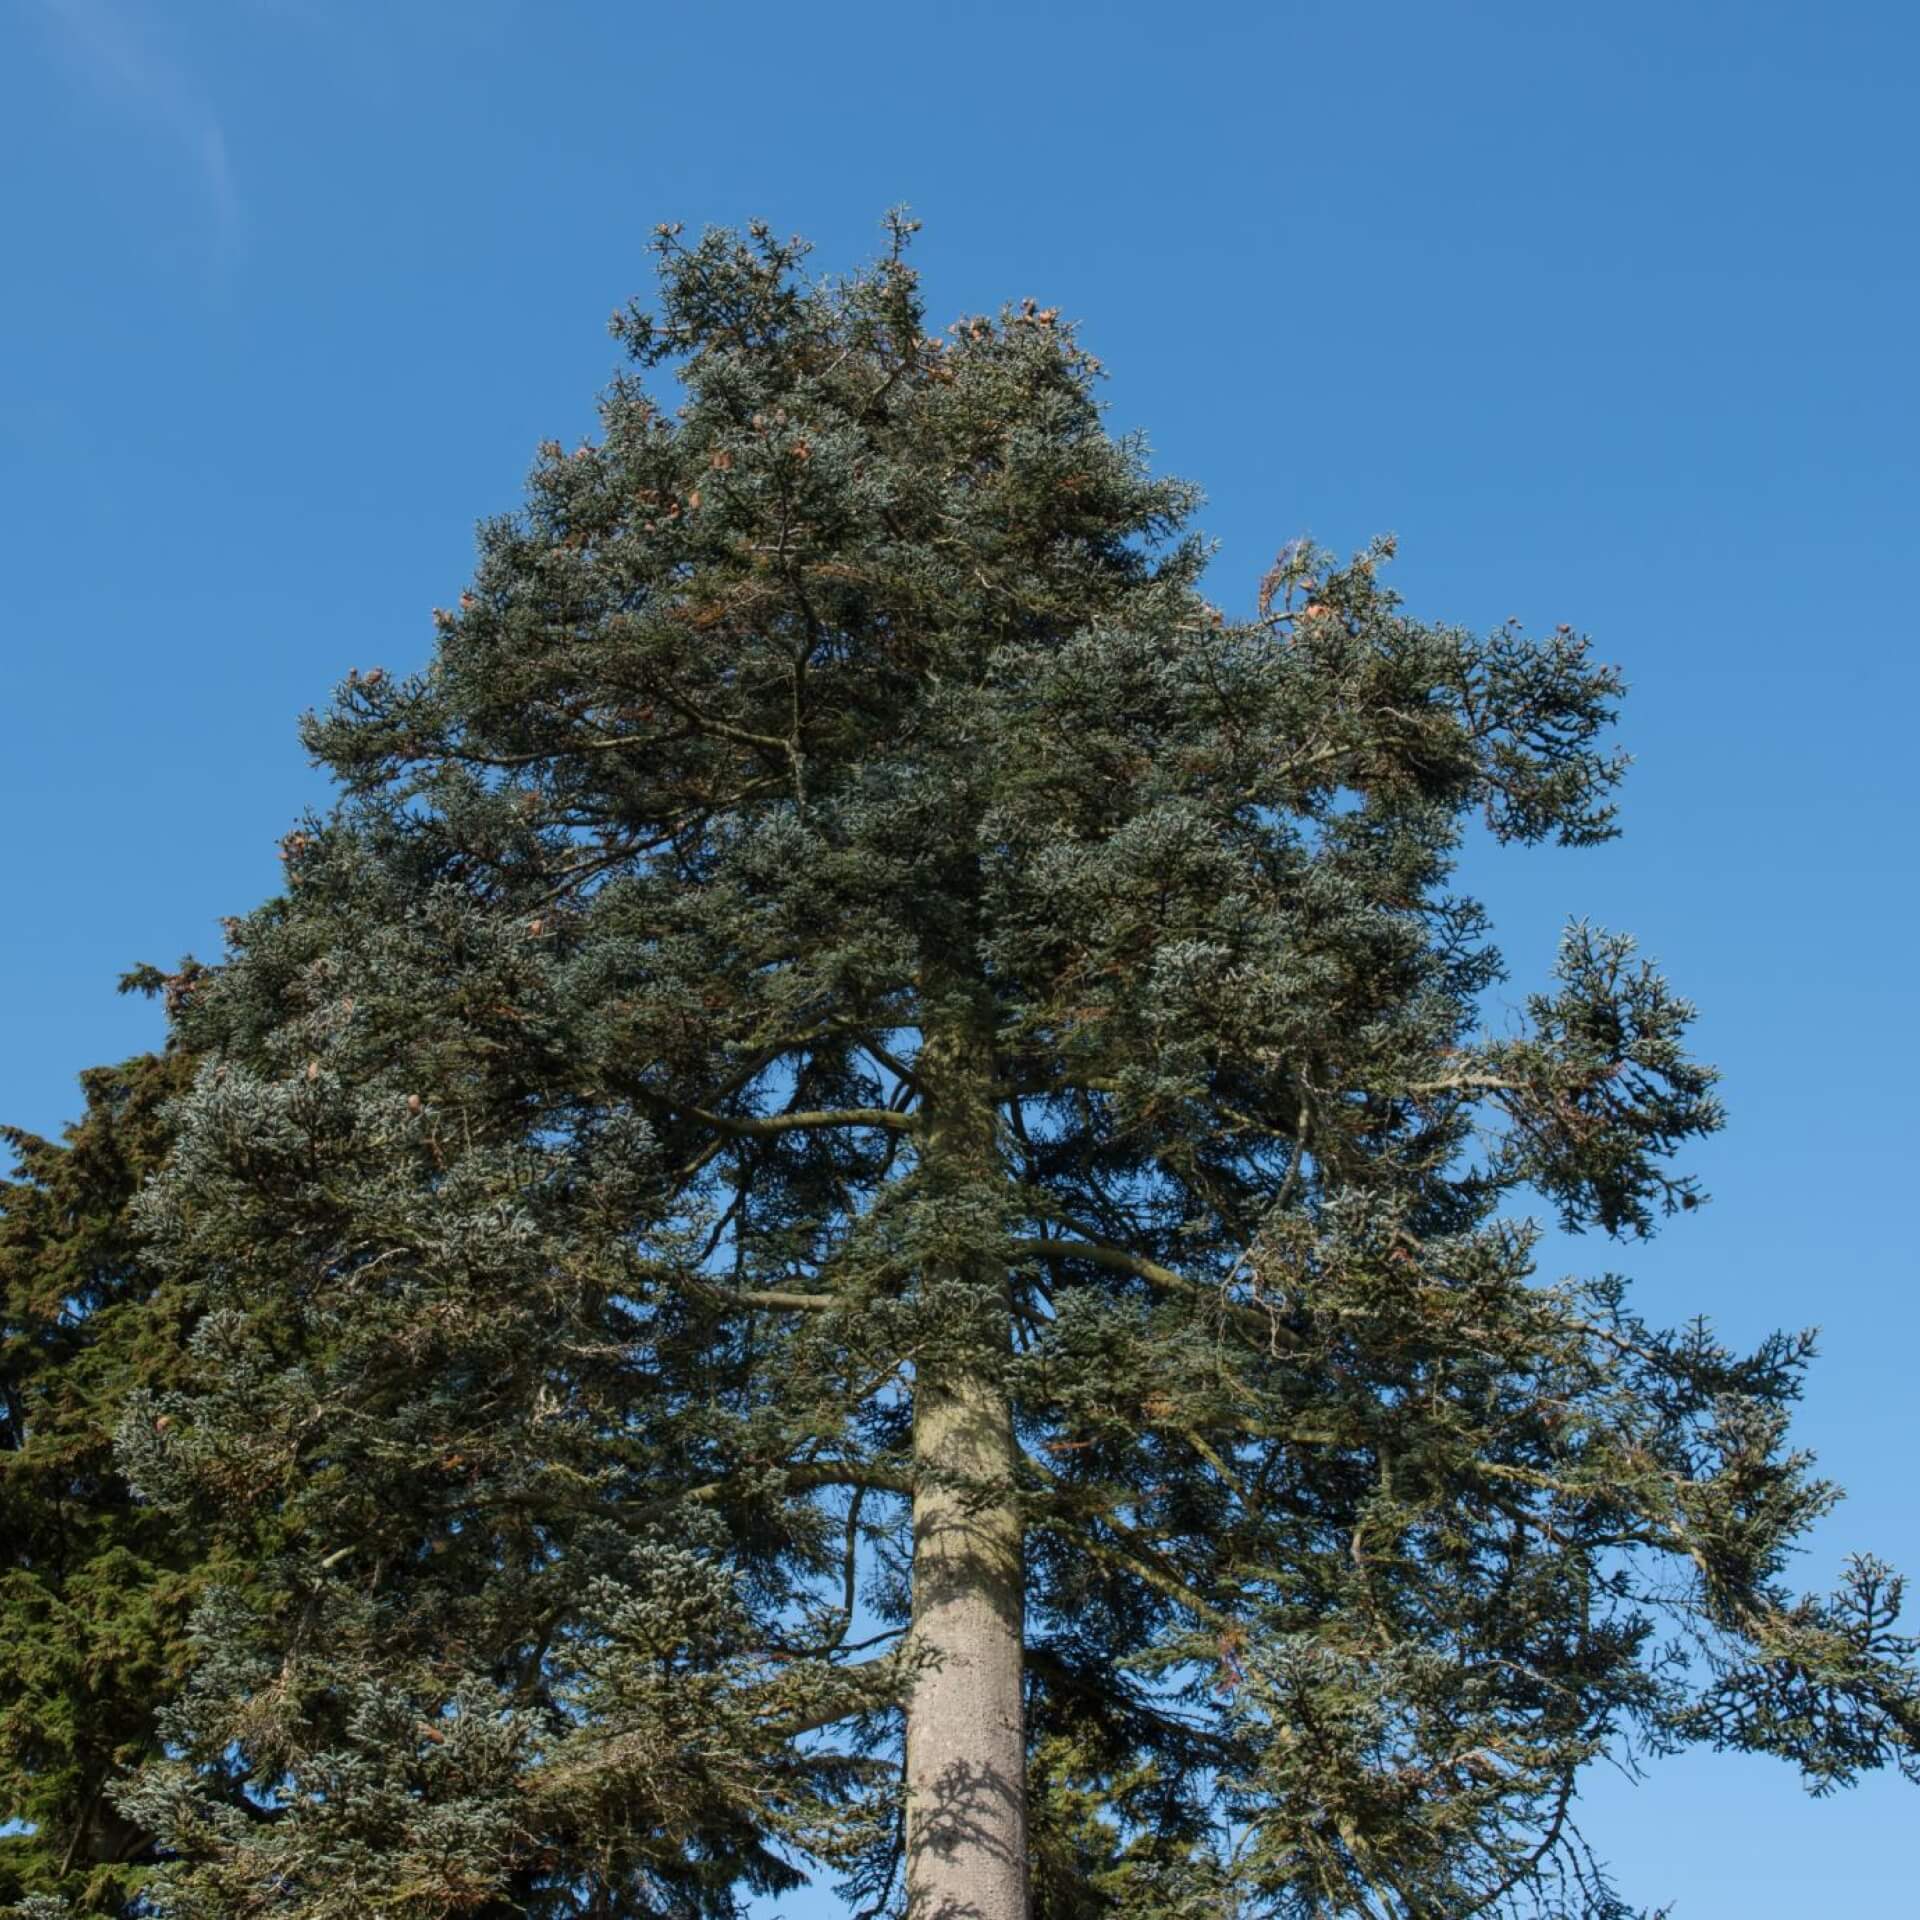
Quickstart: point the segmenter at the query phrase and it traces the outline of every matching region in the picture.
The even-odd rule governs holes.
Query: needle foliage
[[[151,1862],[151,1837],[116,1811],[108,1790],[156,1750],[153,1714],[181,1684],[188,1667],[187,1620],[204,1581],[209,1542],[170,1514],[135,1499],[113,1457],[113,1435],[132,1393],[177,1389],[187,1381],[186,1338],[195,1313],[192,1291],[180,1282],[158,1283],[141,1250],[128,1212],[146,1177],[162,1163],[173,1136],[167,1106],[192,1086],[191,1062],[175,1051],[83,1073],[84,1115],[60,1143],[6,1128],[15,1172],[0,1188],[0,1650],[0,1806],[14,1827],[0,1836],[0,1902],[70,1895],[88,1912],[122,1913]]]
[[[1045,1919],[1623,1914],[1568,1818],[1580,1770],[1604,1754],[1694,1742],[1781,1754],[1822,1791],[1887,1763],[1914,1772],[1920,1713],[1894,1578],[1866,1560],[1826,1599],[1787,1588],[1787,1556],[1832,1496],[1785,1434],[1808,1344],[1782,1336],[1749,1353],[1643,1321],[1621,1280],[1542,1275],[1532,1213],[1632,1240],[1699,1197],[1674,1155],[1721,1123],[1684,1003],[1620,935],[1569,927],[1555,974],[1510,1019],[1487,1012],[1503,970],[1483,913],[1452,876],[1466,834],[1578,849],[1613,833],[1615,676],[1576,634],[1473,633],[1412,618],[1387,584],[1388,543],[1346,562],[1294,545],[1232,619],[1204,599],[1191,495],[1103,425],[1095,364],[1056,314],[1027,303],[930,333],[900,223],[877,265],[825,281],[768,231],[659,236],[659,304],[615,323],[632,358],[587,445],[543,449],[520,510],[483,526],[478,567],[419,675],[355,672],[306,732],[344,797],[288,839],[283,894],[235,925],[224,962],[177,977],[178,1029],[198,1068],[136,1218],[153,1274],[197,1303],[186,1381],[154,1380],[127,1400],[120,1459],[157,1517],[244,1559],[194,1616],[194,1670],[121,1807],[169,1858],[143,1897],[174,1918],[713,1915],[822,1871],[870,1913],[901,1897],[900,1726],[926,1653],[912,1632],[916,1392],[964,1372],[1012,1421],[1014,1464],[960,1490],[1019,1527],[1031,1911]]]

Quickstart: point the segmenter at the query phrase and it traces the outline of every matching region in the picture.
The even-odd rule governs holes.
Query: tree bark
[[[1010,1344],[1010,1296],[1003,1252],[995,1246],[967,1252],[960,1232],[951,1272],[973,1304],[958,1336],[936,1335],[915,1375],[912,1642],[918,1662],[906,1712],[906,1872],[909,1920],[1027,1920],[1028,1884],[1023,1707],[1023,1556],[1012,1414],[1001,1372]],[[926,1093],[925,1170],[933,1195],[980,1196],[998,1174],[990,1017],[982,1010],[949,1023],[928,1020],[918,1068]]]

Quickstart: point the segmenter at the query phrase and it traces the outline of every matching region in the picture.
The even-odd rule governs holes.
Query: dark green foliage
[[[1574,635],[1481,637],[1412,620],[1384,584],[1385,545],[1346,565],[1290,548],[1241,622],[1202,601],[1188,495],[1101,428],[1090,362],[1055,316],[1027,306],[929,338],[901,250],[846,283],[805,282],[794,251],[763,233],[661,241],[662,314],[618,323],[637,363],[677,374],[683,407],[616,382],[597,444],[542,453],[523,513],[483,528],[479,569],[419,678],[356,672],[307,735],[347,798],[287,842],[288,884],[177,997],[201,1071],[142,1219],[163,1269],[204,1293],[197,1388],[138,1400],[122,1435],[137,1484],[197,1524],[275,1535],[199,1614],[197,1671],[128,1810],[179,1852],[156,1897],[175,1916],[714,1913],[818,1860],[874,1905],[894,1889],[916,1381],[964,1371],[1011,1402],[1022,1452],[1014,1482],[965,1488],[1024,1527],[1034,1911],[1068,1917],[1617,1912],[1565,1819],[1577,1769],[1622,1744],[1699,1740],[1782,1752],[1820,1787],[1916,1754],[1913,1666],[1877,1568],[1832,1603],[1798,1601],[1778,1584],[1790,1544],[1830,1497],[1782,1438],[1805,1344],[1741,1355],[1642,1325],[1617,1282],[1541,1284],[1518,1205],[1631,1236],[1697,1197],[1667,1155],[1720,1123],[1709,1074],[1683,1051],[1688,1010],[1619,938],[1576,927],[1518,1034],[1485,1033],[1479,1003],[1502,966],[1450,867],[1474,818],[1503,841],[1587,844],[1611,832],[1613,677]],[[945,1153],[968,1084],[987,1152]]]
[[[659,1187],[656,1150],[643,1123],[576,1108],[561,1047],[566,982],[557,943],[410,868],[414,848],[321,837],[295,848],[298,911],[268,911],[246,929],[247,963],[206,981],[189,1025],[229,1016],[227,1053],[203,1072],[185,1135],[146,1212],[164,1254],[205,1285],[213,1309],[195,1334],[204,1392],[140,1405],[123,1428],[123,1451],[145,1487],[209,1518],[270,1508],[287,1534],[286,1551],[253,1566],[250,1592],[218,1591],[199,1621],[203,1665],[166,1729],[215,1763],[154,1768],[132,1805],[183,1852],[218,1846],[217,1865],[173,1892],[178,1912],[229,1915],[259,1886],[293,1876],[313,1914],[415,1913],[562,1906],[587,1872],[644,1897],[704,1911],[738,1881],[778,1888],[793,1876],[761,1848],[767,1829],[829,1844],[843,1765],[792,1768],[791,1809],[735,1753],[781,1754],[795,1726],[867,1699],[872,1679],[773,1654],[751,1634],[746,1600],[722,1582],[699,1516],[673,1498],[697,1460],[697,1415],[681,1389],[712,1342],[697,1313],[670,1327],[625,1290],[645,1286],[627,1236]],[[273,1787],[281,1819],[250,1818],[232,1805],[238,1778]],[[259,1308],[271,1298],[298,1323],[286,1339]],[[670,1261],[678,1244],[662,1225],[654,1257]]]
[[[139,1184],[163,1159],[170,1137],[163,1108],[191,1085],[191,1061],[173,1052],[83,1074],[86,1114],[59,1145],[9,1128],[3,1132],[19,1166],[0,1192],[0,1627],[0,1808],[28,1830],[0,1837],[0,1902],[59,1892],[93,1913],[122,1913],[153,1855],[150,1837],[113,1808],[105,1789],[155,1750],[153,1716],[186,1673],[186,1621],[197,1592],[200,1541],[173,1516],[134,1502],[112,1456],[112,1436],[131,1392],[169,1389],[181,1381],[190,1306],[179,1284],[159,1284],[137,1248],[126,1213]]]

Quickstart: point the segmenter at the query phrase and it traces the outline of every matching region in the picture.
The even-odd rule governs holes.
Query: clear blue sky
[[[277,836],[320,791],[292,727],[350,666],[413,667],[466,574],[474,518],[512,505],[538,438],[579,434],[616,359],[604,318],[644,283],[650,225],[769,218],[844,266],[876,246],[882,209],[904,200],[925,220],[920,257],[937,317],[1032,294],[1077,316],[1111,371],[1112,417],[1208,491],[1217,596],[1239,605],[1283,538],[1401,536],[1400,584],[1423,615],[1587,628],[1633,684],[1622,736],[1637,758],[1621,845],[1503,859],[1482,877],[1523,989],[1572,911],[1635,930],[1702,1006],[1702,1049],[1724,1067],[1733,1127],[1703,1159],[1716,1202],[1645,1253],[1584,1244],[1568,1257],[1639,1273],[1650,1313],[1708,1312],[1739,1338],[1813,1321],[1826,1333],[1800,1432],[1853,1495],[1805,1566],[1816,1582],[1856,1543],[1920,1569],[1914,1224],[1915,610],[1920,12],[1887,3],[1195,4],[646,4],[560,0],[12,0],[0,8],[0,537],[6,548],[0,778],[11,882],[0,968],[0,1114],[48,1130],[72,1113],[76,1070],[155,1040],[153,1010],[111,994],[125,965],[219,950],[216,920],[273,890]],[[1694,1920],[1914,1911],[1910,1791],[1887,1781],[1818,1805],[1777,1765],[1707,1757],[1587,1795],[1589,1834],[1632,1891]]]

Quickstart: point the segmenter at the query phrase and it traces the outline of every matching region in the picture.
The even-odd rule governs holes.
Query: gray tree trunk
[[[980,1309],[973,1351],[947,1352],[945,1342],[917,1368],[914,1413],[913,1646],[919,1660],[906,1712],[907,1907],[912,1920],[1027,1920],[1028,1879],[1022,1679],[1024,1577],[1021,1522],[1015,1498],[1016,1449],[1010,1405],[999,1372],[1009,1346],[1010,1302],[1005,1268],[996,1252],[984,1249],[978,1258],[959,1257],[954,1277],[966,1281]],[[998,1175],[990,1030],[964,1019],[924,1030],[919,1069],[926,1084],[928,1175],[961,1195]]]
[[[925,1663],[915,1675],[907,1716],[907,1874],[910,1920],[1026,1920],[1027,1856],[1022,1687],[1022,1554],[1020,1522],[1009,1498],[985,1491],[1012,1479],[1013,1437],[1009,1409],[997,1383],[976,1378],[918,1387],[914,1446],[922,1482],[914,1506],[914,1642]]]

